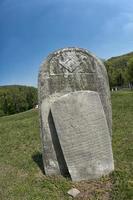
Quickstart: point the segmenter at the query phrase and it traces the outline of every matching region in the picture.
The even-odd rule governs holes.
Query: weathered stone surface
[[[45,173],[49,175],[52,174],[63,174],[68,173],[67,164],[65,163],[65,159],[62,150],[61,146],[59,144],[58,137],[53,120],[51,112],[51,106],[53,102],[63,95],[76,91],[80,91],[89,90],[98,92],[102,103],[106,118],[108,127],[111,135],[112,118],[110,98],[110,94],[107,74],[104,66],[102,62],[91,53],[83,49],[75,48],[65,48],[67,49],[62,49],[53,53],[53,54],[49,55],[47,59],[42,63],[41,68],[39,75],[38,88],[39,103],[41,127],[41,132],[43,152],[43,159],[44,163]]]
[[[58,137],[62,150],[65,159],[67,164],[68,170],[73,181],[77,181],[98,178],[103,175],[106,175],[114,169],[113,163],[113,159],[111,143],[108,127],[102,104],[98,93],[91,91],[79,91],[77,92],[73,92],[65,95],[61,97],[57,100],[51,105],[51,110],[54,122]]]

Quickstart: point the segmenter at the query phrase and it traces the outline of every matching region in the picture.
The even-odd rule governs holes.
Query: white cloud
[[[124,25],[123,29],[126,35],[131,36],[129,35],[133,35],[133,20],[132,22],[128,22],[128,23]]]
[[[133,35],[133,13],[127,12],[129,13],[124,13],[123,16],[124,20],[125,18],[123,25],[123,31],[125,35],[129,36]]]
[[[133,13],[129,12],[121,12],[123,13],[119,13],[118,15],[107,20],[103,28],[103,30],[104,34],[109,35],[110,35],[114,34],[114,38],[116,33],[119,37],[124,36],[125,33],[126,35],[131,33],[133,34]]]

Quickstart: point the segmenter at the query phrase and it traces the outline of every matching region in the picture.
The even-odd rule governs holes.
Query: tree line
[[[109,79],[110,86],[111,88],[116,87],[128,87],[132,88],[133,86],[133,53],[128,53],[130,54],[124,54],[126,55],[116,57],[109,59],[106,61],[104,63],[106,67]]]
[[[0,116],[8,115],[17,113],[25,111],[34,107],[37,103],[37,88],[25,86],[14,85],[16,86],[1,86],[0,89]]]

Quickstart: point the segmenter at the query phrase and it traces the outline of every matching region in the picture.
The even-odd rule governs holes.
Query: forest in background
[[[121,88],[128,87],[132,88],[133,86],[133,52],[130,52],[130,53],[115,57],[113,57],[105,61],[104,62],[104,63],[106,67],[109,79],[110,87],[111,88],[116,87]]]
[[[25,86],[15,85],[11,85],[9,86],[0,86],[0,116],[8,115],[17,113],[25,111],[30,109],[34,107],[37,103],[37,88],[33,87]]]

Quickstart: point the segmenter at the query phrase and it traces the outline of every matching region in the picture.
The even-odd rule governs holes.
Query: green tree
[[[118,60],[116,60],[112,61],[111,59],[109,60],[104,63],[106,67],[109,79],[110,86],[111,88],[114,87],[118,87],[116,86],[122,87],[127,85],[128,84],[127,79],[127,69],[126,62],[122,62],[124,61],[120,59]],[[121,66],[123,67],[120,67]]]
[[[130,84],[131,87],[133,87],[133,58],[131,58],[128,63],[128,71],[127,69],[128,76],[128,80]]]
[[[4,97],[3,100],[4,98],[3,105],[3,110],[5,114],[8,114],[8,103],[6,94],[4,92],[3,97]]]
[[[20,86],[14,85],[16,86],[1,86],[0,89],[0,116],[12,114],[25,111],[34,107],[37,103],[37,88],[25,86]]]

